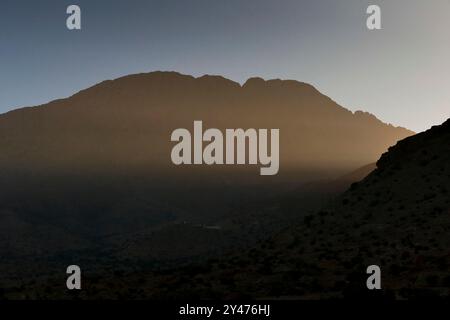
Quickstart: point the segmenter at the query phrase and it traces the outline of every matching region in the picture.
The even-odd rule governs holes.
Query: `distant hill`
[[[243,183],[242,171],[248,170],[221,166],[206,167],[175,167],[170,160],[170,151],[174,144],[170,140],[170,133],[177,128],[192,128],[194,120],[202,120],[205,128],[280,128],[281,167],[279,176],[266,179],[309,179],[335,177],[372,162],[397,141],[413,134],[411,131],[385,124],[369,113],[359,111],[354,113],[340,106],[308,84],[290,80],[265,80],[258,78],[251,78],[243,85],[218,76],[205,76],[197,78],[172,72],[154,72],[132,75],[101,83],[65,99],[57,100],[41,106],[15,110],[0,116],[0,167],[3,172],[16,178],[22,176],[96,176],[144,176],[159,177],[159,182],[168,182],[170,177],[181,179],[194,176],[203,183],[207,182],[211,174],[218,174],[223,181],[238,176],[233,182]],[[257,175],[258,171],[254,165],[249,175],[250,179]]]
[[[405,129],[385,124],[368,113],[360,112],[353,113],[340,106],[308,84],[289,80],[265,80],[253,77],[242,85],[218,76],[205,76],[197,78],[172,72],[154,72],[127,76],[111,81],[106,81],[67,98],[40,106],[20,109],[0,115],[0,211],[6,213],[2,222],[12,234],[26,234],[10,249],[29,248],[33,251],[33,245],[48,243],[66,243],[49,239],[52,234],[67,234],[72,244],[84,243],[87,237],[134,232],[163,223],[187,220],[196,223],[214,223],[242,201],[257,201],[275,193],[293,189],[309,181],[323,179],[332,180],[363,165],[373,162],[396,141],[414,133]],[[174,144],[170,140],[171,131],[178,128],[192,129],[193,120],[202,120],[205,127],[228,128],[280,128],[280,175],[260,177],[258,168],[246,166],[174,166],[169,155]],[[40,227],[54,232],[35,232]]]
[[[37,269],[41,275],[77,260],[95,270],[118,265],[160,266],[170,259],[172,264],[195,258],[205,258],[231,248],[245,248],[266,238],[313,210],[326,199],[358,179],[353,176],[342,179],[338,177],[374,161],[397,141],[413,134],[408,130],[383,123],[374,116],[364,112],[352,112],[340,106],[308,84],[289,80],[267,80],[252,78],[242,85],[218,76],[193,77],[172,72],[154,72],[128,76],[96,85],[70,97],[39,106],[20,109],[0,115],[0,254],[0,286],[4,286],[3,279],[16,279],[11,284],[16,287],[18,279],[25,279]],[[280,128],[280,175],[261,177],[256,166],[174,166],[170,160],[171,147],[170,134],[177,128],[192,128],[193,120],[202,120],[205,128]],[[330,181],[325,188],[299,189],[306,181]],[[299,190],[299,196],[285,197],[286,191]]]

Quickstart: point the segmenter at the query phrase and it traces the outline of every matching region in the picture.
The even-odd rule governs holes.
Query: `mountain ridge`
[[[170,172],[183,171],[172,168],[167,160],[171,145],[167,142],[171,130],[181,127],[191,127],[194,120],[202,120],[208,127],[227,128],[280,128],[282,132],[281,166],[289,171],[297,167],[306,170],[337,170],[336,176],[376,160],[377,156],[398,140],[412,134],[412,131],[386,124],[374,116],[363,112],[352,112],[339,105],[310,85],[292,80],[266,80],[251,78],[242,85],[220,76],[207,76],[195,77],[173,72],[154,72],[126,76],[113,80],[108,80],[81,91],[67,98],[56,100],[40,106],[22,108],[0,115],[0,145],[3,151],[0,162],[5,168],[53,168],[78,166],[92,168],[95,164],[99,167],[109,163],[111,158],[119,166],[136,165],[149,168],[153,166]]]
[[[0,114],[0,118],[19,111],[23,111],[32,108],[36,108],[64,101],[89,91],[100,88],[118,81],[125,80],[138,79],[157,76],[168,77],[175,77],[179,79],[192,80],[206,80],[204,81],[216,80],[234,87],[244,89],[250,87],[259,88],[272,85],[270,84],[285,85],[289,85],[295,87],[307,87],[329,99],[337,104],[337,103],[321,92],[319,90],[309,83],[296,80],[275,78],[267,80],[256,76],[250,77],[241,84],[240,83],[219,75],[210,74],[206,74],[196,77],[175,71],[153,71],[147,72],[126,75],[112,79],[104,80],[94,84],[87,88],[82,89],[67,97],[55,99],[48,102],[37,105],[19,107],[9,111]],[[355,115],[359,114],[364,116],[373,117],[380,122],[384,122],[375,115],[369,112],[361,110],[352,111],[344,107],[342,108]],[[386,124],[396,128],[408,130],[407,128],[400,126],[396,126],[390,123],[385,123]]]

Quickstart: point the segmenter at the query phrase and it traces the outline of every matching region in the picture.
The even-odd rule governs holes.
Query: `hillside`
[[[314,214],[306,216],[294,226],[285,229],[253,249],[193,267],[149,274],[145,277],[145,284],[139,286],[137,274],[129,272],[117,286],[129,284],[138,290],[141,297],[172,299],[183,298],[217,298],[224,299],[242,297],[266,298],[310,299],[379,297],[385,299],[413,299],[423,297],[448,297],[450,293],[450,195],[450,119],[443,124],[399,142],[380,158],[374,171],[359,183],[355,183],[332,204]],[[382,274],[382,290],[373,292],[366,289],[366,267],[373,264],[380,266]],[[92,285],[89,297],[96,297],[101,287],[109,284],[108,280],[99,285]],[[112,290],[112,298],[119,291]]]
[[[41,276],[51,274],[76,260],[95,270],[121,268],[125,265],[169,267],[217,256],[230,250],[248,248],[290,225],[292,221],[312,212],[352,182],[361,179],[370,167],[340,181],[339,177],[376,160],[382,152],[399,140],[414,133],[384,123],[368,113],[348,111],[308,84],[289,80],[267,80],[252,78],[242,85],[218,76],[193,77],[172,72],[155,72],[134,75],[103,82],[67,98],[51,102],[45,105],[20,109],[0,115],[0,233],[0,256],[5,257],[0,264],[0,284],[17,284],[17,279],[26,279],[38,269]],[[180,127],[192,130],[193,120],[202,120],[207,128],[280,128],[280,173],[275,176],[260,176],[256,166],[176,166],[170,161],[172,131]],[[321,186],[303,188],[309,181],[323,181]],[[292,190],[300,191],[292,197]]]
[[[170,151],[174,144],[170,142],[170,133],[177,128],[192,128],[194,120],[202,120],[206,128],[280,128],[281,171],[277,179],[286,178],[294,173],[296,177],[311,178],[336,176],[375,161],[382,152],[399,140],[414,133],[405,129],[385,124],[370,114],[362,112],[353,113],[340,106],[310,85],[295,81],[251,79],[242,85],[218,76],[205,76],[197,78],[172,72],[154,72],[146,74],[133,75],[101,83],[67,98],[36,107],[19,109],[0,116],[0,167],[7,175],[60,176],[94,175],[98,177],[147,175],[167,181],[168,177],[179,177],[192,176],[193,169],[188,167],[175,167],[170,160]],[[196,176],[211,172],[219,168],[207,169],[194,171]],[[250,177],[256,176],[257,170],[253,166]],[[237,171],[226,168],[226,176]],[[242,183],[243,179],[239,178],[236,183]]]

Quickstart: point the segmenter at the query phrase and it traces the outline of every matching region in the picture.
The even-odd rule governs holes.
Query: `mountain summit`
[[[310,179],[318,176],[335,177],[375,161],[388,147],[414,133],[408,130],[385,124],[372,115],[360,112],[353,113],[340,106],[308,84],[290,80],[264,80],[260,78],[251,78],[242,86],[237,83],[219,76],[204,76],[197,78],[173,72],[153,72],[127,76],[114,80],[105,81],[68,98],[54,101],[37,107],[18,109],[0,116],[0,166],[5,173],[41,175],[122,175],[135,174],[166,178],[192,175],[192,168],[174,167],[170,160],[170,151],[173,145],[170,141],[170,134],[175,128],[190,128],[194,120],[202,120],[205,126],[217,128],[280,128],[280,178]],[[224,171],[228,178],[236,172],[235,168],[208,169],[207,174]],[[196,174],[203,174],[201,169],[196,169]],[[244,169],[239,169],[238,177]]]
[[[0,283],[7,281],[15,287],[24,288],[16,279],[28,279],[32,273],[49,274],[76,261],[96,271],[129,265],[140,266],[171,266],[175,263],[218,255],[231,248],[246,248],[278,232],[320,204],[336,189],[353,182],[355,178],[347,172],[370,172],[372,164],[390,147],[414,132],[386,124],[366,112],[349,112],[308,84],[295,81],[251,79],[242,85],[219,76],[205,76],[197,78],[172,72],[155,72],[132,75],[110,81],[105,81],[68,98],[54,101],[42,106],[19,109],[0,116],[0,256],[4,257],[0,266]],[[201,120],[205,128],[230,129],[279,129],[280,147],[279,174],[272,176],[260,176],[258,167],[238,165],[174,165],[171,159],[173,130],[191,127],[196,120]],[[301,189],[313,180],[334,181],[330,188],[326,182],[313,190]],[[300,197],[296,197],[297,190],[302,190]],[[344,181],[337,178],[346,174]]]

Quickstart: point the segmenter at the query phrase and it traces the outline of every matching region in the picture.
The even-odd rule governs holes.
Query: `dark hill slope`
[[[203,266],[163,273],[154,273],[147,284],[141,287],[136,283],[137,276],[131,273],[125,280],[138,286],[144,296],[178,298],[182,297],[225,298],[244,296],[257,297],[284,297],[310,299],[338,297],[361,298],[367,296],[398,298],[415,298],[427,296],[449,296],[450,278],[450,119],[443,124],[399,142],[379,159],[376,170],[359,183],[355,183],[332,205],[316,214],[307,216],[296,226],[285,229],[275,237],[252,250],[209,263]],[[381,267],[383,290],[376,292],[366,290],[366,268],[373,263]],[[92,292],[98,292],[94,285]]]

